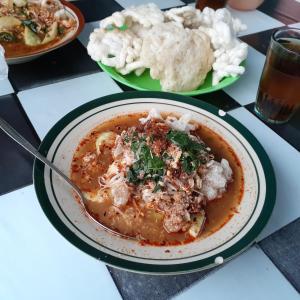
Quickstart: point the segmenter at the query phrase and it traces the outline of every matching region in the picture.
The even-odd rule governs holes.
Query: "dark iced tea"
[[[226,4],[227,0],[198,0],[196,3],[196,8],[202,10],[206,7],[209,7],[216,10],[216,9],[223,8]]]
[[[255,110],[258,115],[265,120],[274,123],[283,123],[289,120],[300,105],[300,29],[292,29],[278,30],[273,34],[267,55],[263,72],[261,78],[255,106]]]

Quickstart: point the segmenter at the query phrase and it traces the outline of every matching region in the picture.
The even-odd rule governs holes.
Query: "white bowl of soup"
[[[179,95],[157,92],[132,92],[112,95],[89,102],[71,112],[59,121],[49,132],[41,144],[40,151],[74,181],[86,196],[87,202],[78,201],[68,186],[37,160],[34,167],[34,182],[38,198],[45,214],[62,235],[77,247],[107,264],[137,272],[160,274],[184,273],[209,268],[228,260],[251,245],[266,223],[274,206],[276,189],[273,170],[267,155],[255,137],[240,123],[222,111],[202,101]]]
[[[5,50],[5,56],[8,64],[13,64],[26,62],[34,59],[48,52],[56,49],[70,42],[78,36],[84,25],[84,19],[80,11],[72,4],[63,0],[6,0],[1,2],[0,7],[0,42]]]

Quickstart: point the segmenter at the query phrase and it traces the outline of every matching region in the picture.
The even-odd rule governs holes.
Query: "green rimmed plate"
[[[159,80],[155,80],[151,78],[149,72],[149,68],[140,76],[136,76],[133,72],[127,75],[122,75],[115,70],[117,69],[105,65],[98,61],[98,65],[102,68],[102,70],[108,74],[114,79],[119,82],[127,86],[140,91],[161,91],[160,83]],[[240,77],[240,76],[233,77],[231,76],[225,78],[220,81],[220,83],[214,86],[212,84],[212,70],[207,75],[207,76],[203,84],[196,89],[192,91],[184,92],[175,92],[178,94],[192,96],[213,92],[224,88],[236,82]],[[245,66],[246,64],[246,60],[240,65]]]
[[[35,160],[33,177],[35,188],[41,207],[52,224],[64,237],[81,250],[110,265],[137,272],[157,274],[169,274],[190,272],[212,267],[222,260],[227,261],[251,245],[266,224],[271,214],[275,201],[276,186],[273,170],[269,159],[263,148],[252,134],[241,124],[229,115],[220,113],[218,109],[202,101],[179,95],[159,92],[130,92],[103,97],[82,105],[65,116],[48,132],[40,147],[40,152],[68,175],[73,154],[80,140],[91,130],[100,123],[117,115],[147,111],[154,107],[163,112],[175,112],[180,115],[190,111],[194,120],[203,124],[221,135],[231,146],[240,160],[244,174],[245,190],[239,209],[239,213],[235,214],[228,223],[215,233],[208,237],[185,245],[164,247],[142,246],[136,241],[124,239],[107,232],[100,226],[87,217],[82,206],[74,200],[69,188],[47,168],[41,163]]]

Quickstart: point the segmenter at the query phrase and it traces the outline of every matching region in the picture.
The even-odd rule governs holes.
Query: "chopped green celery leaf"
[[[170,130],[167,135],[167,139],[169,140],[184,150],[186,149],[191,150],[200,150],[204,149],[203,145],[192,140],[187,133],[175,130]]]
[[[137,141],[133,141],[131,144],[131,149],[134,153],[138,150],[139,146],[139,142]]]
[[[166,153],[165,151],[162,156],[162,157],[164,160],[168,160],[172,159],[172,156],[168,155],[167,151]]]
[[[22,23],[23,25],[28,27],[29,29],[35,33],[37,33],[37,26],[38,26],[34,21],[30,20],[23,20]]]
[[[184,151],[180,159],[184,171],[189,174],[196,170],[201,162],[200,158],[202,154],[207,152],[204,145],[192,140],[187,133],[179,131],[174,130],[170,130],[167,135],[167,139],[169,140],[180,148]]]
[[[60,35],[64,34],[65,30],[65,28],[61,26],[58,26],[58,30],[57,28],[58,32],[59,36]]]
[[[137,181],[137,178],[135,174],[132,170],[133,169],[129,169],[127,172],[127,178],[129,182],[134,183]]]
[[[142,181],[137,177],[142,171],[144,174],[143,179],[152,179],[156,181],[159,181],[164,172],[165,165],[163,160],[159,157],[153,154],[150,148],[146,143],[144,136],[138,140],[134,140],[131,144],[131,148],[134,153],[137,160],[130,169],[132,171],[127,174],[128,178],[130,182],[140,183]]]
[[[179,131],[174,130],[170,130],[167,135],[167,139],[169,140],[181,148],[184,148],[188,146],[190,142],[190,138],[189,137],[186,133]]]
[[[161,186],[157,183],[153,190],[153,193],[155,193],[161,190]]]
[[[16,40],[15,36],[10,32],[9,32],[4,31],[0,32],[0,41],[5,42],[12,42]]]

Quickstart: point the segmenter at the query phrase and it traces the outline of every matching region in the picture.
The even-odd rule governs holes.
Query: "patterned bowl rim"
[[[42,209],[49,220],[56,229],[71,243],[84,252],[112,266],[136,272],[156,274],[179,274],[198,271],[209,268],[216,265],[214,256],[203,259],[180,264],[158,265],[131,261],[105,253],[88,244],[79,237],[64,224],[55,211],[51,203],[46,190],[44,176],[45,166],[39,161],[35,159],[33,170],[33,178],[36,194]],[[249,130],[232,116],[226,114],[221,119],[228,123],[236,129],[249,143],[256,153],[261,163],[265,178],[266,186],[266,193],[262,209],[256,221],[251,228],[243,237],[230,247],[217,254],[226,261],[239,254],[255,242],[255,240],[267,223],[274,208],[276,195],[276,183],[273,168],[269,158],[263,147]],[[155,98],[173,100],[175,104],[179,102],[191,105],[205,110],[219,117],[219,109],[203,101],[189,97],[176,94],[161,92],[146,92],[134,91],[114,94],[95,99],[76,108],[70,112],[61,119],[52,127],[43,140],[39,148],[40,153],[47,156],[48,151],[58,135],[68,124],[78,117],[92,109],[100,107],[102,105],[122,100],[141,98]]]

